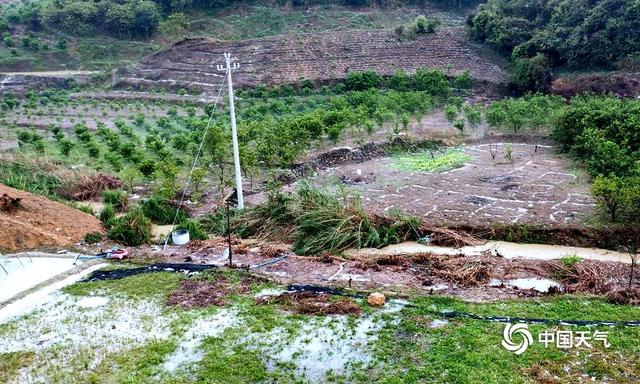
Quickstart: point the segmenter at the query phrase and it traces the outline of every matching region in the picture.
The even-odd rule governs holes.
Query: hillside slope
[[[216,64],[222,64],[222,52],[231,52],[241,65],[241,69],[234,74],[235,82],[240,85],[275,84],[295,83],[304,80],[321,82],[344,78],[347,72],[371,69],[382,74],[391,74],[398,69],[413,73],[417,68],[441,69],[452,75],[468,70],[474,79],[500,85],[507,81],[507,75],[498,65],[482,56],[479,51],[469,44],[463,28],[443,28],[434,34],[420,36],[415,39],[400,39],[390,30],[362,31],[342,31],[312,34],[283,35],[233,42],[204,37],[184,39],[167,50],[149,57],[139,64],[118,70],[113,83],[118,86],[161,87],[193,89],[207,92],[221,82],[221,73],[216,68]]]

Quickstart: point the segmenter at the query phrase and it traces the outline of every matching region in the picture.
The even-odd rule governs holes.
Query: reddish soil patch
[[[551,89],[552,92],[566,97],[587,93],[608,94],[614,94],[620,97],[634,97],[640,95],[640,72],[633,73],[615,72],[601,73],[587,74],[569,77],[561,77],[554,80]]]
[[[281,304],[287,309],[296,313],[314,315],[330,315],[334,314],[347,315],[359,315],[362,311],[356,302],[347,298],[342,298],[334,299],[331,295],[325,294],[318,294],[310,292],[296,292],[294,293],[286,293],[276,296],[266,296],[258,298],[255,302],[259,305],[276,303]]]
[[[237,284],[232,284],[226,277],[218,276],[215,281],[201,280],[184,280],[180,282],[180,286],[170,294],[167,300],[167,304],[173,306],[178,306],[184,308],[203,308],[211,306],[222,306],[226,304],[226,298],[231,294],[239,294],[249,292],[252,279],[248,278],[244,278]]]
[[[95,217],[68,206],[37,195],[0,185],[0,195],[6,194],[12,198],[21,198],[19,208],[10,212],[0,211],[0,249],[10,252],[33,249],[45,246],[66,246],[74,244],[82,240],[88,232],[104,232],[100,221]]]

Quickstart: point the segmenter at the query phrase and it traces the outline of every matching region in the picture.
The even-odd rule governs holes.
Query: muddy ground
[[[306,284],[350,288],[360,290],[379,290],[396,294],[416,293],[421,294],[443,294],[456,296],[469,301],[481,302],[520,297],[537,297],[551,294],[568,293],[584,293],[605,296],[627,287],[630,269],[626,263],[582,260],[573,263],[560,260],[532,260],[521,258],[507,258],[488,252],[472,256],[423,254],[407,255],[355,255],[345,258],[329,255],[318,257],[304,257],[293,254],[286,246],[242,241],[234,239],[233,265],[237,268],[246,268],[283,284]],[[188,247],[170,247],[156,255],[169,262],[184,262],[229,265],[224,238],[216,238],[205,241],[192,242]]]
[[[570,160],[560,157],[553,146],[519,142],[511,143],[514,161],[510,162],[503,158],[505,143],[480,142],[460,149],[471,158],[463,167],[443,172],[422,172],[399,169],[393,157],[384,157],[325,169],[307,181],[314,187],[320,188],[338,185],[361,195],[363,208],[379,213],[385,213],[392,208],[399,208],[408,213],[419,216],[426,221],[441,225],[465,223],[472,224],[502,223],[507,224],[535,223],[562,224],[579,223],[593,213],[595,207],[589,192],[588,178],[573,167]],[[492,159],[489,147],[497,148],[496,160]],[[294,191],[296,183],[288,187]],[[258,195],[251,199],[259,199],[263,197]]]

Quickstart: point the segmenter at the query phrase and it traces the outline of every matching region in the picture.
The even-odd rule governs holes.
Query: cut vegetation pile
[[[33,249],[45,246],[67,246],[81,241],[87,233],[94,232],[103,233],[102,225],[97,218],[61,203],[56,202],[24,191],[20,191],[0,184],[0,195],[6,194],[13,199],[20,199],[20,208],[9,212],[0,210],[0,249],[10,252]]]
[[[334,298],[330,295],[326,294],[319,294],[312,292],[289,292],[274,296],[263,296],[256,300],[257,305],[274,304],[281,304],[286,309],[296,313],[312,315],[331,315],[335,314],[344,315],[359,315],[362,311],[356,302],[347,298]]]
[[[349,200],[344,203],[332,195],[303,186],[296,194],[291,196],[278,193],[271,194],[266,203],[248,210],[234,217],[232,224],[232,231],[243,237],[247,236],[294,243],[294,251],[301,255],[318,255],[330,251],[340,251],[351,248],[379,247],[418,237],[420,223],[418,219],[404,215],[398,215],[394,218],[368,214],[361,208],[357,199]]]
[[[105,190],[112,190],[121,188],[123,184],[117,177],[103,173],[99,173],[92,175],[83,175],[72,181],[58,191],[59,195],[65,198],[76,201],[93,200],[100,198]]]
[[[256,280],[250,277],[243,277],[238,281],[233,281],[229,278],[225,276],[216,276],[209,279],[203,280],[195,280],[191,279],[181,281],[179,287],[171,293],[167,299],[167,304],[173,306],[177,306],[188,309],[191,308],[203,308],[211,306],[224,306],[227,302],[226,300],[229,295],[249,293],[252,283]]]

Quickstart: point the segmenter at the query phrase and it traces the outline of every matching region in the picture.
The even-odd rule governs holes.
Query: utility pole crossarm
[[[242,185],[242,180],[237,133],[236,121],[235,114],[234,95],[232,81],[231,71],[240,68],[239,64],[236,62],[232,64],[231,61],[231,53],[224,53],[225,62],[226,66],[217,65],[217,69],[220,71],[225,71],[227,75],[228,90],[229,96],[229,103],[231,123],[232,132],[233,154],[234,159],[235,175],[237,198],[237,209],[244,209],[244,205]]]

